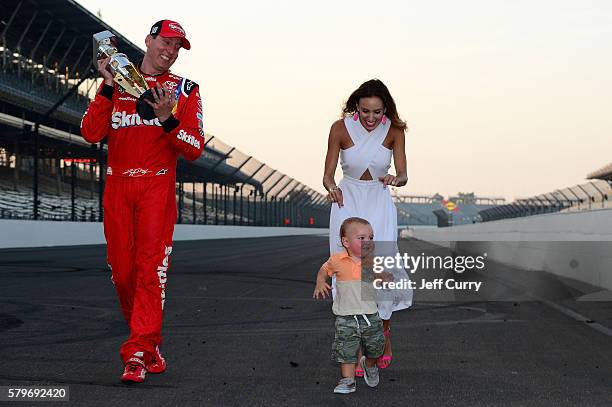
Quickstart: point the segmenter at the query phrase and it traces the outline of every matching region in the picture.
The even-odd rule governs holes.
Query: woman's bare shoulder
[[[402,129],[397,127],[391,126],[389,130],[389,134],[393,136],[395,138],[396,136],[400,136],[401,137],[405,136],[405,130]]]
[[[345,121],[341,118],[333,122],[331,128],[332,131],[339,131],[345,129],[344,122]]]
[[[330,135],[331,135],[338,138],[342,138],[346,135],[348,135],[348,132],[345,125],[344,124],[344,120],[342,119],[338,119],[332,123],[330,131]]]

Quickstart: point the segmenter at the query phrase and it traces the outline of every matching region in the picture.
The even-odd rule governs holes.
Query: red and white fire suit
[[[177,214],[175,192],[175,172],[179,154],[190,160],[195,160],[200,156],[204,146],[202,108],[198,84],[167,72],[157,76],[143,75],[150,87],[163,84],[176,93],[177,104],[172,116],[161,124],[158,118],[150,121],[142,120],[136,112],[136,99],[117,86],[102,85],[83,118],[80,131],[87,142],[96,143],[108,136],[108,162],[104,201],[104,230],[107,243],[107,257],[123,314],[130,328],[130,337],[121,347],[120,353],[124,363],[136,352],[145,352],[145,362],[149,363],[155,348],[161,341],[162,314],[170,255],[172,251],[172,236]]]

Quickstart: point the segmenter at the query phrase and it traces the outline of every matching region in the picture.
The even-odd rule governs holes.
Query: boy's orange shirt
[[[371,283],[363,282],[361,278],[362,265],[360,260],[355,260],[345,251],[333,255],[323,264],[322,268],[329,277],[336,275],[336,290],[332,310],[335,315],[352,315],[373,314],[378,311],[373,287]]]
[[[361,280],[361,260],[354,260],[345,250],[331,256],[327,262],[322,266],[329,277],[332,277],[335,273],[337,281],[346,281]]]

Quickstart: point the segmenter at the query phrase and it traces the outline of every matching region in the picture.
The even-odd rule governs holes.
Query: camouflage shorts
[[[370,326],[362,315],[336,316],[335,327],[335,336],[332,348],[332,360],[341,363],[357,363],[357,354],[360,347],[364,355],[369,358],[377,358],[383,354],[384,344],[383,325],[378,313],[374,314],[367,314],[366,316],[370,323]]]

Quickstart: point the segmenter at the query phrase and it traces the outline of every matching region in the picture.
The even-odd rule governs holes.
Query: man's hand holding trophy
[[[142,119],[147,120],[158,118],[162,121],[168,118],[176,102],[174,93],[164,88],[150,88],[142,75],[125,54],[119,52],[117,48],[117,38],[109,31],[103,31],[93,35],[93,61],[107,85],[113,85],[114,81],[125,91],[137,99],[137,112]]]

